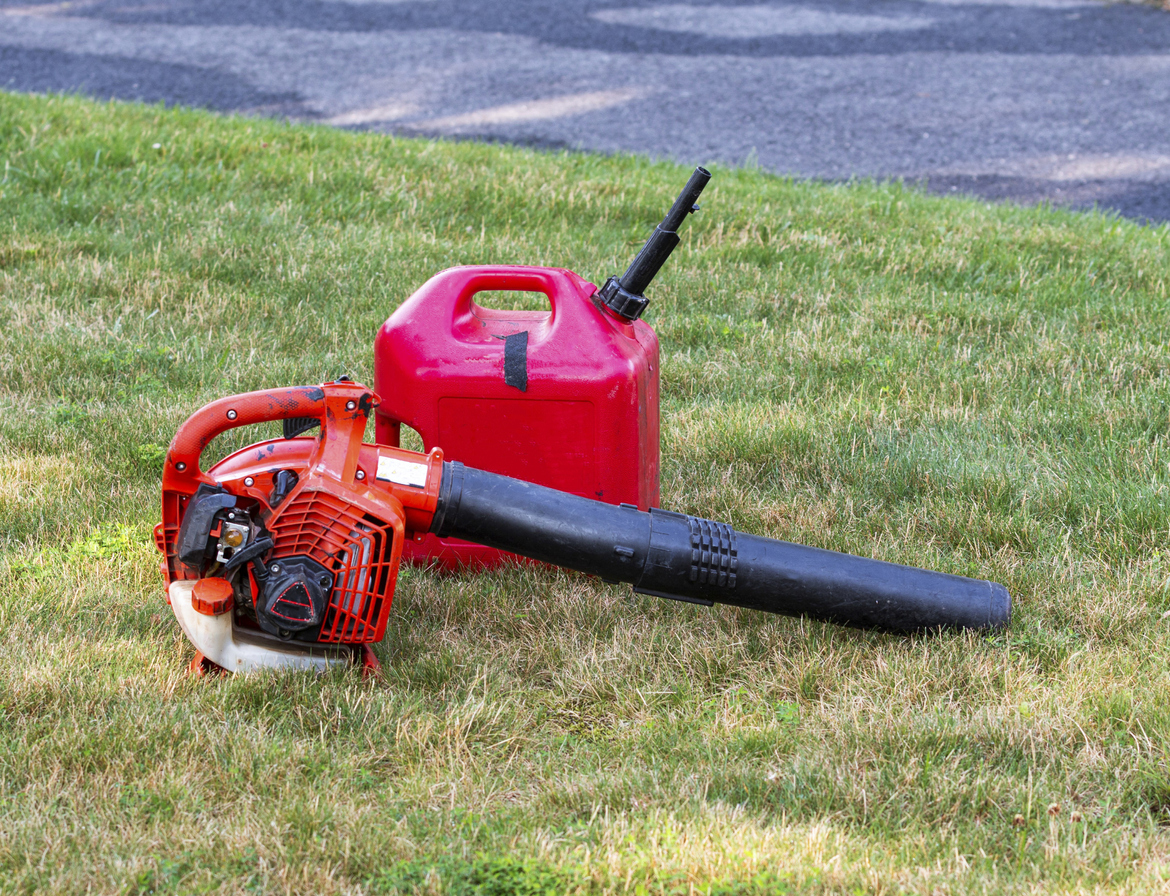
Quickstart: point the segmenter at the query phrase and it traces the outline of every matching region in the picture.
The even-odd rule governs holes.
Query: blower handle
[[[329,450],[336,441],[340,453],[334,474],[344,476],[344,467],[348,467],[349,442],[356,441],[360,447],[360,433],[364,432],[365,418],[378,402],[377,396],[362,386],[348,381],[315,386],[306,386],[250,392],[218,400],[207,405],[187,420],[178,430],[169,447],[163,477],[163,490],[193,493],[201,483],[212,484],[212,480],[199,467],[201,452],[218,436],[228,430],[252,424],[299,418],[313,418],[321,422],[321,440],[326,458],[333,453]],[[360,424],[361,429],[356,440],[346,430]]]

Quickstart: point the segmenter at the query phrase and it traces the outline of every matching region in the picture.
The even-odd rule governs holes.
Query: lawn
[[[667,603],[574,574],[526,567],[473,576],[404,571],[374,681],[352,671],[193,680],[185,671],[192,654],[165,602],[152,541],[164,449],[178,425],[204,402],[236,392],[350,376],[371,383],[373,333],[391,311],[436,270],[459,263],[532,263],[567,267],[599,283],[624,267],[686,178],[688,168],[638,159],[394,138],[148,107],[0,93],[0,892],[844,894],[1166,893],[1170,884],[1170,233],[1105,216],[935,198],[896,184],[801,184],[753,170],[719,169],[658,281],[647,318],[662,337],[663,505],[766,535],[1004,582],[1016,601],[1008,631],[897,637],[736,610]],[[275,428],[225,437],[219,451],[275,434]]]

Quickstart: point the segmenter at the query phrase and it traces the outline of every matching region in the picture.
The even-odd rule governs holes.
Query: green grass
[[[1170,234],[1108,217],[933,198],[896,185],[823,186],[721,168],[653,291],[649,319],[663,339],[664,504],[762,534],[1003,581],[1015,596],[1015,623],[1003,634],[894,637],[739,611],[659,602],[576,575],[525,568],[467,577],[404,572],[374,682],[347,672],[192,680],[184,672],[191,653],[165,603],[149,531],[157,518],[162,451],[179,424],[205,401],[239,391],[350,375],[370,382],[374,330],[433,271],[461,262],[563,265],[597,281],[622,269],[686,177],[685,169],[643,160],[416,141],[71,99],[0,95],[0,892],[589,893],[1165,893],[1170,886]]]

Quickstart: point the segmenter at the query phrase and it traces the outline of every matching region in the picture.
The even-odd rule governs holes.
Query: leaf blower
[[[155,530],[171,607],[202,661],[236,672],[271,667],[321,668],[355,659],[376,666],[370,646],[384,636],[404,542],[430,533],[452,536],[632,586],[639,593],[703,605],[722,604],[896,632],[950,628],[995,628],[1008,624],[1011,600],[1003,585],[862,558],[737,532],[724,523],[654,508],[645,513],[630,505],[611,505],[443,460],[439,447],[425,454],[362,442],[368,417],[380,400],[371,390],[348,380],[316,386],[259,391],[214,401],[183,423],[169,447],[162,483],[162,522]],[[204,473],[199,455],[216,436],[233,427],[283,420],[285,438],[266,440],[235,452]]]

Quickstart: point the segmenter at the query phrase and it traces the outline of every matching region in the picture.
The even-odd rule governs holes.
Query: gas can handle
[[[564,294],[573,292],[571,284],[565,276],[556,276],[559,272],[551,269],[510,266],[473,269],[460,286],[453,311],[456,318],[470,314],[474,296],[480,292],[492,290],[513,292],[528,291],[543,293],[549,300],[554,318],[558,310],[558,301]]]
[[[471,315],[473,296],[482,291],[531,291],[543,293],[549,300],[554,321],[559,314],[574,318],[581,317],[576,312],[584,307],[593,308],[582,291],[588,286],[587,292],[591,295],[594,288],[564,269],[514,265],[510,266],[462,266],[441,271],[428,280],[400,310],[438,321],[443,317],[459,322]]]

